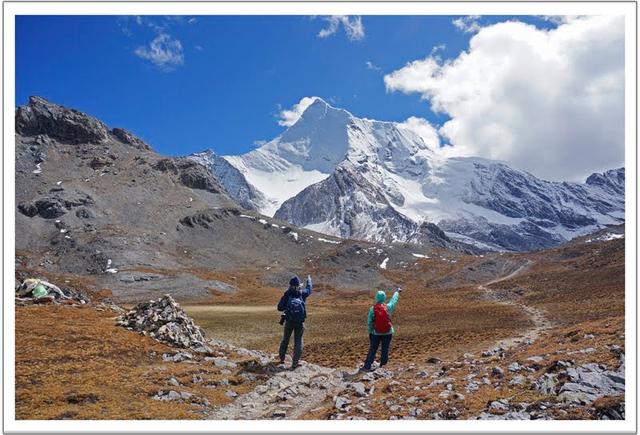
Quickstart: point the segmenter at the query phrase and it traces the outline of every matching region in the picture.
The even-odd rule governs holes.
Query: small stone
[[[497,367],[493,367],[492,370],[491,375],[494,377],[502,378],[504,375],[504,370],[499,367],[495,366]]]
[[[522,368],[518,362],[513,362],[508,366],[508,370],[512,372],[517,372],[521,370]]]
[[[235,391],[231,390],[227,390],[225,393],[226,396],[230,398],[234,398],[238,396],[238,395]]]
[[[347,405],[351,404],[351,400],[343,396],[336,396],[334,399],[334,405],[337,410],[342,411]]]
[[[164,396],[168,399],[165,400],[177,400],[181,398],[181,394],[173,390],[171,390]]]
[[[522,375],[516,375],[509,383],[509,385],[512,386],[523,385],[526,381],[526,377]]]
[[[491,410],[506,411],[509,409],[509,401],[506,399],[501,399],[494,401],[490,402],[488,407],[490,411]]]
[[[365,397],[367,394],[365,389],[365,385],[361,382],[358,382],[350,384],[351,389],[355,392],[356,396],[361,397]]]

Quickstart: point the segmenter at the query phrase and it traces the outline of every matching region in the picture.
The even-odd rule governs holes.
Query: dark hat
[[[292,287],[297,287],[300,285],[300,281],[298,277],[299,276],[293,276],[290,280],[289,285]]]

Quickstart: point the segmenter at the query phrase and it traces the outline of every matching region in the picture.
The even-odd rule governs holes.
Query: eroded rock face
[[[22,106],[17,109],[15,123],[16,133],[26,136],[32,136],[43,134],[66,143],[100,143],[109,138],[109,131],[106,125],[98,120],[82,112],[51,103],[43,98],[32,96],[26,106]]]
[[[185,186],[194,189],[199,189],[208,191],[212,193],[219,193],[224,192],[224,188],[220,184],[213,174],[203,166],[191,160],[182,158],[165,158],[156,162],[152,167],[159,171],[179,176],[177,181]]]
[[[110,131],[118,140],[124,143],[132,146],[138,149],[143,150],[150,150],[151,148],[148,144],[128,131],[122,128],[115,128]]]
[[[26,216],[31,217],[38,215],[43,218],[48,219],[54,219],[59,217],[76,207],[93,205],[94,201],[92,197],[86,193],[81,191],[71,191],[59,190],[41,197],[36,200],[32,203],[22,203],[18,205],[18,210]]]

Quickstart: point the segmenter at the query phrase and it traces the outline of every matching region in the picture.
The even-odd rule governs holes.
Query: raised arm
[[[399,299],[399,291],[396,291],[393,295],[389,302],[387,304],[387,309],[390,315],[391,314],[392,314],[394,310]]]
[[[304,301],[312,292],[312,288],[313,286],[312,284],[312,280],[310,276],[307,277],[306,285],[305,289],[302,292],[302,297]]]

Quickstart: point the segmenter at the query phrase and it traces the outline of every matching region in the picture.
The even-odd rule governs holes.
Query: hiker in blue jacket
[[[278,303],[277,310],[283,312],[284,318],[284,332],[279,351],[280,364],[284,364],[286,354],[292,332],[294,335],[294,349],[291,369],[295,369],[298,365],[299,360],[301,356],[303,344],[304,322],[306,318],[306,309],[305,304],[306,298],[312,293],[312,281],[310,276],[307,277],[306,286],[303,290],[301,287],[299,277],[295,276],[290,279],[288,288]]]
[[[370,342],[370,347],[364,365],[361,369],[363,371],[370,371],[378,348],[382,344],[380,364],[380,368],[388,362],[390,343],[393,336],[394,332],[390,317],[393,313],[399,299],[399,295],[402,290],[398,288],[389,301],[385,305],[386,297],[385,292],[381,290],[376,293],[375,300],[375,304],[369,310],[367,319]]]

